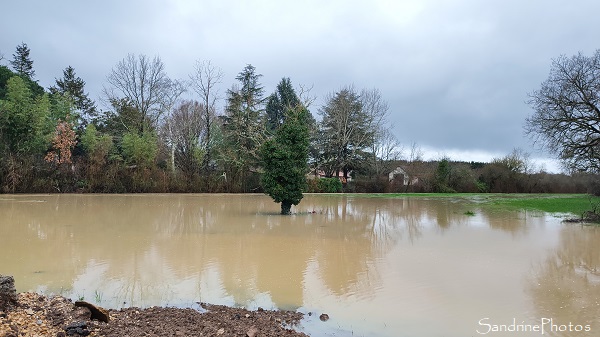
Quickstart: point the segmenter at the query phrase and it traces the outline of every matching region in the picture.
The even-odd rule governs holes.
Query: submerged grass
[[[571,213],[577,216],[581,216],[586,211],[592,210],[596,205],[600,204],[600,197],[583,194],[494,194],[472,193],[394,193],[388,194],[382,193],[380,194],[346,194],[349,195],[380,198],[410,198],[414,197],[425,198],[450,198],[475,203],[482,206],[487,205],[487,206],[512,209],[520,209],[537,210],[552,213]]]
[[[557,195],[553,194],[547,195],[536,195],[538,194],[530,196],[524,195],[520,195],[503,198],[499,198],[489,203],[492,205],[513,208],[538,210],[546,212],[559,213],[571,213],[578,216],[582,216],[585,211],[591,210],[600,202],[600,198],[587,195]]]

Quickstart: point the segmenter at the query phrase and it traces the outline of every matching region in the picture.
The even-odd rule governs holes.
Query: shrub
[[[317,187],[320,192],[327,193],[338,193],[342,191],[343,187],[342,183],[341,182],[338,178],[320,178],[317,183]]]

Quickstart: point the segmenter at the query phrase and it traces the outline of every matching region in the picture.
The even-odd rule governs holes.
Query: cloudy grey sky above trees
[[[479,0],[361,1],[248,1],[236,0],[202,1],[132,0],[81,1],[71,0],[56,2],[32,0],[28,1],[9,1],[2,4],[3,18],[0,22],[0,53],[4,54],[3,64],[7,65],[17,45],[25,42],[30,47],[36,79],[47,89],[69,64],[84,81],[92,99],[99,101],[111,69],[130,53],[161,57],[167,74],[174,79],[189,79],[197,60],[207,60],[224,71],[220,90],[222,98],[246,63],[255,66],[267,93],[273,92],[282,77],[289,77],[295,85],[314,86],[311,93],[317,97],[311,109],[314,115],[330,93],[352,84],[358,88],[378,88],[388,104],[394,133],[407,149],[413,141],[419,144],[432,159],[448,154],[452,159],[487,161],[507,154],[517,147],[532,153],[533,158],[550,157],[535,150],[523,131],[524,119],[533,112],[527,104],[527,94],[537,89],[548,76],[552,59],[564,55],[570,56],[580,52],[590,56],[600,45],[597,36],[600,26],[596,16],[600,9],[600,2],[593,0],[523,0],[483,1]]]

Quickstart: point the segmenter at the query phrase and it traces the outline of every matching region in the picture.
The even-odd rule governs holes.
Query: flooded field
[[[306,331],[315,335],[346,336],[537,336],[599,336],[600,329],[600,228],[561,223],[561,218],[542,213],[493,209],[463,200],[412,197],[391,199],[333,195],[307,195],[300,205],[291,209],[297,214],[287,217],[278,215],[280,208],[265,195],[159,195],[0,195],[0,274],[15,275],[17,291],[34,291],[90,301],[109,308],[152,305],[194,307],[199,301],[234,306],[290,309],[316,313],[303,324]],[[326,312],[332,318],[324,324],[314,317]]]

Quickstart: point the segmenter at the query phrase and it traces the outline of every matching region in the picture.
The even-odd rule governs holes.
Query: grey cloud
[[[225,75],[222,92],[233,83],[236,75],[247,63],[252,63],[262,75],[268,93],[283,76],[289,76],[295,84],[314,85],[313,94],[319,96],[318,105],[327,94],[349,84],[359,87],[378,87],[388,102],[397,137],[406,145],[413,141],[429,148],[497,153],[509,153],[515,146],[531,150],[531,143],[522,134],[523,120],[531,112],[525,103],[528,92],[535,90],[548,74],[551,59],[563,54],[572,55],[580,51],[589,54],[599,47],[596,33],[600,27],[596,15],[600,10],[600,3],[594,0],[566,1],[555,0],[505,1],[458,0],[394,1],[243,1],[237,0],[215,1],[69,1],[53,2],[34,0],[5,2],[2,7],[5,14],[0,24],[0,50],[8,58],[22,40],[30,46],[37,76],[42,85],[49,86],[68,64],[86,81],[88,91],[97,98],[111,68],[128,53],[160,54],[171,77],[185,77],[192,71],[195,60],[210,60],[223,69]]]

